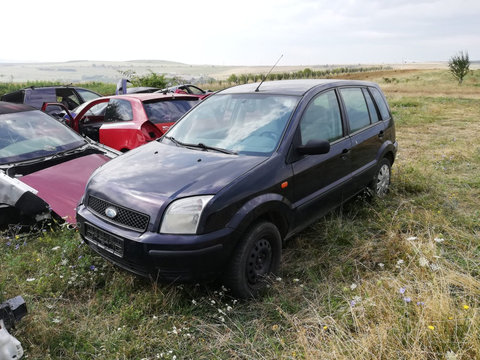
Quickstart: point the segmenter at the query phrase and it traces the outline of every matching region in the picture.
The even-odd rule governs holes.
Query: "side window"
[[[128,100],[118,99],[111,99],[109,102],[105,112],[104,121],[106,122],[125,121],[129,121],[133,120],[133,114],[130,102]]]
[[[56,91],[57,102],[59,102],[63,104],[70,110],[72,110],[79,106],[81,102],[77,95],[73,90],[74,89],[66,88],[57,88]]]
[[[388,107],[382,95],[381,94],[378,89],[370,87],[369,89],[372,94],[380,112],[382,119],[385,120],[390,118],[390,114],[388,108]]]
[[[367,126],[370,124],[370,119],[368,110],[363,93],[361,88],[344,88],[340,90],[345,105],[350,127],[351,132],[354,132]]]
[[[204,93],[198,88],[194,86],[186,86],[187,90],[188,88],[188,93],[198,95],[203,95]]]
[[[333,90],[321,94],[314,99],[308,106],[304,113],[300,123],[301,144],[304,145],[313,140],[326,140],[331,142],[337,140],[343,136],[342,122],[337,97]]]
[[[374,123],[378,122],[379,120],[378,114],[375,106],[370,94],[367,90],[368,89],[363,89],[363,93],[365,97],[370,115],[371,122]]]
[[[91,91],[84,89],[77,88],[76,91],[78,92],[85,102],[88,101],[95,99],[99,97],[99,95]]]

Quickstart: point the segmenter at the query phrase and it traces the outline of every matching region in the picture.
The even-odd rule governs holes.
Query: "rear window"
[[[385,120],[390,118],[390,114],[386,103],[383,96],[382,95],[378,89],[370,87],[372,88],[369,88],[374,98],[380,112],[382,119]]]
[[[350,126],[351,132],[354,132],[367,126],[370,124],[370,118],[366,102],[362,92],[362,89],[358,88],[345,88],[340,90],[344,102]]]
[[[171,123],[175,122],[184,114],[194,106],[197,102],[197,100],[174,100],[170,101],[162,101],[143,103],[148,118],[151,122],[155,124],[166,123]]]
[[[1,101],[5,101],[9,102],[22,104],[24,99],[24,92],[22,91],[18,91],[13,93],[3,95],[1,98]]]
[[[133,120],[133,113],[131,105],[128,100],[120,99],[110,99],[105,111],[104,122],[128,121]]]
[[[36,89],[25,89],[25,96],[24,103],[32,106],[40,110],[44,102],[57,102],[56,92],[54,88],[40,88]]]

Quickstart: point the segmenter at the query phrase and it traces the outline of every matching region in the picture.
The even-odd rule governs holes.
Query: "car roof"
[[[28,105],[13,103],[8,102],[0,101],[0,114],[4,114],[22,112],[36,110],[34,107]]]
[[[220,94],[237,93],[252,93],[273,94],[296,95],[300,96],[305,94],[306,92],[315,87],[323,86],[326,88],[336,86],[360,85],[367,86],[377,86],[375,83],[362,81],[352,80],[324,79],[308,79],[304,80],[290,80],[268,81],[263,82],[260,87],[258,93],[254,90],[259,86],[260,82],[235,86],[219,92]]]
[[[185,94],[165,93],[167,94],[161,93],[136,93],[132,94],[113,95],[108,98],[133,98],[137,99],[141,101],[148,101],[162,99],[185,99],[198,100],[198,97],[191,95]]]
[[[29,86],[18,90],[16,91],[29,90],[33,90],[52,89],[56,89],[61,88],[68,89],[81,89],[88,90],[94,92],[96,91],[92,91],[92,90],[77,86],[69,85],[55,85],[51,86]]]

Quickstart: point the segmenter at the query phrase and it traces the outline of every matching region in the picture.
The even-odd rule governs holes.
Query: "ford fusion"
[[[163,137],[107,163],[90,178],[83,199],[76,212],[82,238],[92,249],[119,266],[137,274],[167,281],[184,281],[221,278],[237,297],[254,297],[266,286],[267,278],[279,270],[283,242],[343,202],[368,188],[375,196],[384,197],[389,189],[392,165],[397,151],[394,123],[386,100],[377,84],[368,82],[333,80],[288,80],[243,85],[230,88],[210,96],[180,119]]]

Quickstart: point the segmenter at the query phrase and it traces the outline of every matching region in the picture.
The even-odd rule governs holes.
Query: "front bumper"
[[[162,281],[193,281],[210,280],[216,278],[222,272],[232,253],[238,238],[236,232],[229,228],[225,228],[211,233],[199,235],[175,235],[154,233],[149,231],[141,233],[116,226],[105,221],[96,216],[83,205],[79,205],[77,209],[77,222],[79,226],[80,235],[87,245],[104,258],[125,269],[136,274]]]

